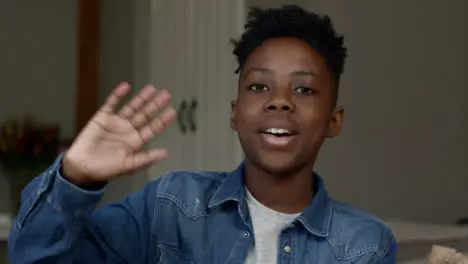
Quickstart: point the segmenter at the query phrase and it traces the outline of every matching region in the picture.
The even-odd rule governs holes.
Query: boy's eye
[[[266,85],[260,84],[253,84],[249,86],[249,89],[256,92],[260,92],[268,90],[268,87]]]
[[[298,87],[294,90],[297,92],[305,94],[314,94],[315,92],[312,88],[306,87]]]

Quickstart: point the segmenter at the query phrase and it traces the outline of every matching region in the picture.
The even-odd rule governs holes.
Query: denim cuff
[[[71,213],[75,216],[85,216],[90,214],[95,208],[101,199],[107,188],[107,184],[102,188],[95,190],[84,189],[70,182],[61,175],[61,169],[62,163],[61,156],[59,161],[50,173],[53,175],[53,182],[50,193],[47,197],[47,202],[51,204],[54,208],[60,212],[64,212]]]

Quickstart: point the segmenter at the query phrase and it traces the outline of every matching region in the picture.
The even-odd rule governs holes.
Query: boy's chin
[[[261,157],[258,161],[257,165],[261,168],[260,169],[274,176],[280,177],[284,177],[291,176],[294,172],[299,167],[294,160],[295,159],[283,157],[282,158],[266,157]]]

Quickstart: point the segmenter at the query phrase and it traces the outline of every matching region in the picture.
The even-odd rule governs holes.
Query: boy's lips
[[[296,141],[298,135],[296,134],[287,135],[283,136],[277,136],[272,134],[262,133],[261,136],[263,140],[264,143],[269,147],[277,149],[286,149],[292,147]]]
[[[297,129],[289,122],[268,122],[270,123],[261,126],[258,130],[259,133],[273,134],[276,135],[282,135],[286,134],[291,135],[295,135],[299,134]]]
[[[282,119],[271,119],[269,120],[263,120],[258,131],[261,137],[262,144],[268,148],[279,149],[285,150],[293,147],[299,135],[298,131],[290,120]]]

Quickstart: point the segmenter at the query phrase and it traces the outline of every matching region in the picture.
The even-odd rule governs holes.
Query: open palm
[[[130,86],[125,82],[116,87],[105,103],[89,122],[66,153],[63,162],[65,175],[79,181],[81,180],[102,181],[130,172],[158,161],[166,157],[168,152],[164,149],[153,149],[142,151],[143,145],[156,135],[162,132],[175,117],[175,110],[171,107],[164,108],[170,103],[170,94],[166,91],[157,92],[155,88],[148,86],[142,89],[139,93],[116,113],[116,109],[123,96],[129,92]]]

